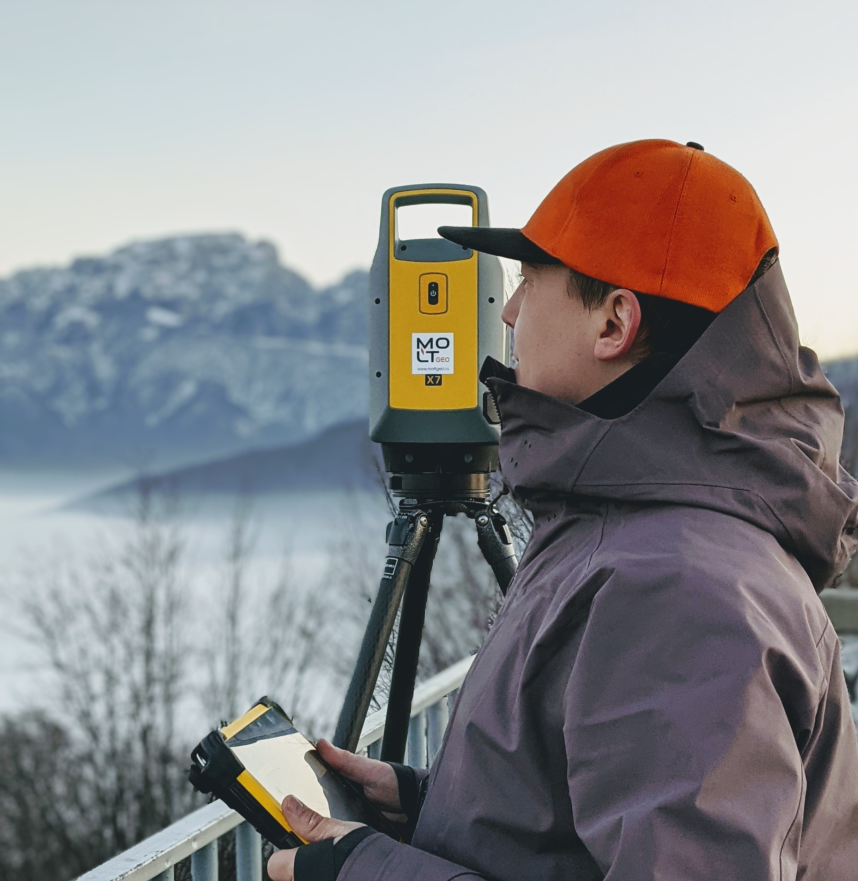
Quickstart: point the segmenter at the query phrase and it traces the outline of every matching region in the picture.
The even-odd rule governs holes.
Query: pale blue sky
[[[78,254],[103,252],[133,238],[209,230],[235,230],[276,242],[285,261],[317,282],[331,281],[352,267],[367,266],[375,246],[380,195],[388,186],[437,180],[479,184],[487,190],[495,225],[521,225],[553,184],[574,164],[605,145],[647,136],[696,141],[743,172],[759,191],[781,242],[783,263],[805,339],[825,356],[858,352],[858,284],[852,258],[858,226],[858,3],[844,2],[609,2],[446,0],[293,3],[264,0],[0,0],[0,273],[35,264],[59,264]]]

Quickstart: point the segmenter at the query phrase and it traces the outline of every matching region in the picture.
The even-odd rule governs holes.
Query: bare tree
[[[35,563],[25,575],[23,607],[33,645],[41,651],[48,688],[27,712],[0,723],[0,759],[5,774],[0,794],[0,876],[26,880],[44,877],[45,855],[57,851],[52,873],[59,879],[75,876],[173,821],[199,802],[185,779],[189,749],[211,724],[237,715],[264,692],[279,700],[311,736],[331,731],[378,585],[387,546],[377,512],[370,512],[358,496],[348,497],[334,526],[326,564],[310,579],[298,577],[289,552],[284,552],[277,575],[253,565],[257,527],[251,503],[244,497],[237,501],[224,546],[223,563],[203,593],[190,575],[178,501],[142,480],[133,507],[130,527],[123,539],[105,538],[91,554],[67,553]],[[479,647],[499,602],[491,570],[479,554],[473,523],[461,517],[448,519],[433,577],[419,674],[425,677]],[[392,658],[390,648],[376,700],[383,701]]]
[[[387,550],[384,529],[377,516],[368,510],[366,499],[354,493],[348,493],[335,519],[327,548],[327,563],[323,580],[331,589],[338,600],[329,604],[326,614],[331,635],[327,657],[328,668],[341,684],[340,699],[351,676],[361,639],[377,594]],[[387,698],[393,659],[392,645],[388,645],[371,707],[376,710]],[[383,477],[379,477],[379,493],[385,495],[392,517],[393,511]],[[395,624],[393,644],[398,628]]]
[[[69,555],[31,569],[26,578],[23,608],[33,645],[41,652],[49,684],[43,711],[6,722],[4,749],[20,774],[3,786],[10,798],[0,822],[7,830],[21,825],[27,817],[39,812],[74,857],[61,865],[93,865],[168,824],[188,810],[195,798],[186,784],[178,715],[185,688],[189,647],[185,624],[185,599],[181,569],[185,548],[172,499],[157,499],[143,481],[135,502],[133,525],[125,541],[116,544],[104,539],[95,553],[83,562]],[[50,747],[56,758],[48,763],[32,758]],[[21,749],[31,747],[30,758]]]
[[[248,566],[255,544],[252,532],[252,506],[247,494],[241,494],[236,501],[227,537],[224,565],[225,582],[220,591],[214,591],[213,602],[208,604],[214,619],[209,625],[211,638],[205,640],[201,652],[208,682],[203,701],[214,723],[220,719],[232,720],[239,715],[241,689],[248,679],[250,636],[247,630],[248,604]]]
[[[64,727],[39,711],[28,711],[17,717],[0,721],[0,765],[3,769],[4,780],[0,790],[0,877],[31,881],[44,878],[47,865],[52,876],[61,879],[75,877],[92,866],[97,854],[104,853],[103,830],[97,825],[100,819],[90,812],[90,778],[80,761],[80,750]]]
[[[34,563],[24,574],[22,607],[31,642],[41,655],[48,690],[34,701],[34,709],[0,724],[0,760],[15,773],[5,777],[0,798],[0,877],[43,878],[45,839],[57,842],[63,858],[51,872],[59,879],[78,874],[176,820],[201,800],[187,782],[188,754],[210,724],[237,716],[265,691],[280,701],[310,734],[336,715],[336,675],[327,674],[337,605],[325,583],[298,583],[287,553],[275,578],[262,578],[252,565],[255,538],[252,506],[246,497],[238,500],[229,526],[222,571],[202,592],[189,573],[178,501],[141,480],[133,505],[130,528],[123,539],[101,538],[97,550],[84,556],[68,553]]]
[[[254,573],[252,556],[256,541],[253,505],[247,497],[240,497],[236,504],[229,529],[223,569],[224,581],[221,593],[214,592],[207,638],[202,652],[208,674],[208,686],[204,694],[204,705],[211,720],[233,719],[265,693],[279,701],[305,732],[314,732],[331,714],[330,708],[314,697],[327,685],[328,697],[333,700],[330,648],[329,636],[335,636],[336,593],[326,581],[298,582],[289,549],[284,549],[277,576],[273,579],[266,573]]]

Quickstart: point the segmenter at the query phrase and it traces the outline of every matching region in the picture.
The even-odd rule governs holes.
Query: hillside
[[[377,449],[369,440],[366,420],[358,420],[337,425],[302,443],[274,449],[257,450],[195,466],[169,471],[147,478],[148,487],[177,493],[181,497],[221,496],[234,497],[246,494],[256,497],[302,492],[322,492],[330,490],[381,490],[375,465]],[[68,508],[82,510],[100,510],[114,502],[120,502],[138,490],[139,481],[130,480],[74,502]]]
[[[0,468],[113,466],[164,468],[259,447],[298,442],[338,422],[364,417],[367,413],[365,272],[352,272],[337,285],[316,291],[301,277],[281,264],[275,247],[234,235],[198,235],[135,243],[100,258],[80,258],[67,267],[24,271],[0,282]]]

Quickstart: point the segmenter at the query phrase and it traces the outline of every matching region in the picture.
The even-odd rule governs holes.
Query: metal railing
[[[262,837],[235,812],[218,800],[205,806],[80,877],[78,881],[173,881],[175,864],[189,856],[192,881],[218,881],[218,840],[228,832],[235,830],[235,868],[237,881],[262,881]],[[406,760],[412,767],[424,768],[429,766],[440,748],[453,700],[473,660],[467,657],[416,687],[412,704]],[[378,756],[383,736],[386,706],[367,718],[358,747],[372,757]]]

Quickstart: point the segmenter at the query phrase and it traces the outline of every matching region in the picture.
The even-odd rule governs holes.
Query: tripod
[[[509,528],[490,497],[490,474],[498,469],[496,445],[448,444],[389,444],[382,447],[391,495],[400,498],[398,513],[387,528],[388,553],[377,597],[366,628],[355,668],[337,724],[334,744],[352,751],[356,749],[401,604],[401,613],[393,664],[381,756],[384,761],[403,761],[432,568],[440,539],[444,517],[464,513],[475,522],[479,548],[494,573],[501,591],[504,595],[518,567]]]

